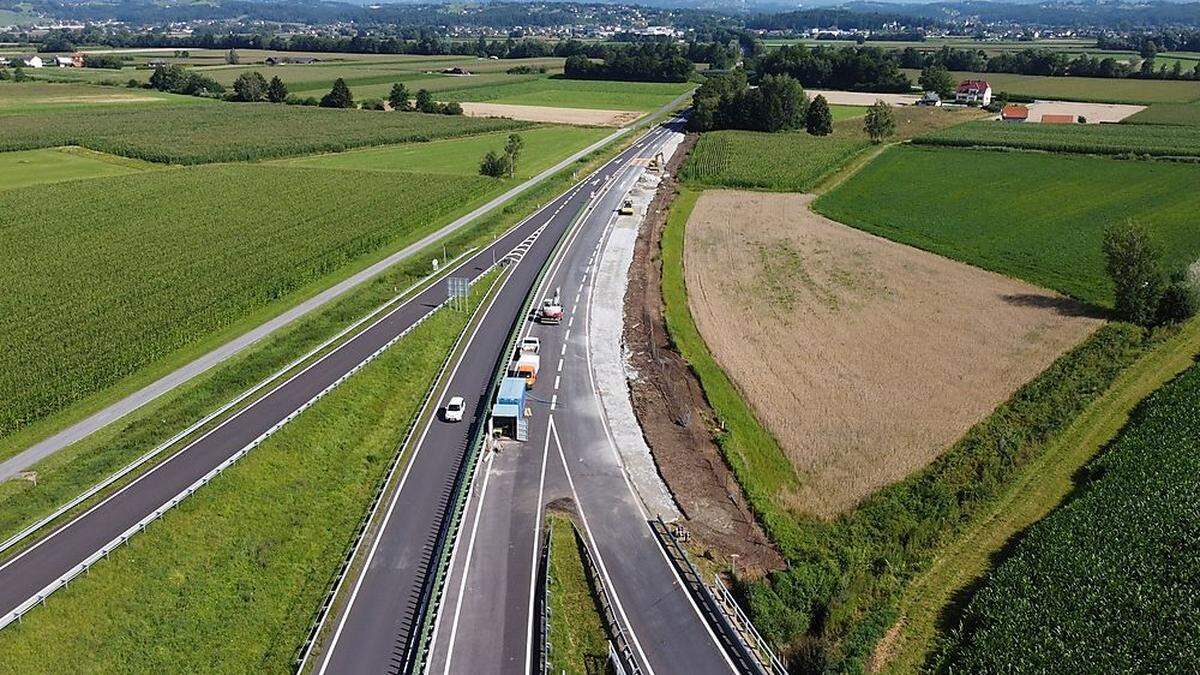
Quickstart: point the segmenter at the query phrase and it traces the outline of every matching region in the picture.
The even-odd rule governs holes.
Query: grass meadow
[[[469,314],[444,309],[184,502],[25,619],[0,635],[0,672],[66,672],[78,669],[80,654],[88,654],[88,670],[100,672],[287,672],[375,489],[442,362],[467,321]],[[472,304],[477,304],[487,283],[477,284]]]
[[[0,269],[0,284],[13,291],[0,297],[0,342],[10,346],[0,354],[0,434],[6,434],[103,389],[215,331],[283,301],[347,267],[359,265],[420,236],[498,191],[502,185],[482,177],[340,171],[255,165],[226,165],[163,171],[0,192],[0,249],[7,264]]]
[[[1197,582],[1200,500],[1200,455],[1196,451],[1196,438],[1200,437],[1200,366],[1195,366],[1145,400],[1115,442],[1085,469],[1085,476],[1073,500],[1028,530],[1005,561],[986,580],[963,614],[963,629],[954,636],[944,665],[956,672],[1174,672],[1195,661],[1200,608]]]
[[[1179,104],[1175,103],[1162,103],[1151,105],[1146,109],[1136,113],[1122,122],[1128,124],[1195,126],[1200,126],[1200,103]]]
[[[151,109],[102,109],[58,111],[50,114],[25,113],[0,116],[5,132],[0,139],[0,151],[21,150],[77,144],[98,151],[155,162],[185,164],[255,160],[343,150],[357,147],[407,142],[526,127],[526,123],[500,119],[287,106],[264,104],[164,105]]]
[[[438,94],[439,100],[467,102],[487,102],[505,104],[636,111],[649,111],[659,108],[693,87],[692,83],[660,83],[577,80],[544,77],[502,85],[447,90]]]
[[[60,111],[143,110],[166,106],[191,105],[208,106],[218,103],[211,99],[175,94],[146,89],[133,89],[74,83],[53,83],[29,81],[21,83],[0,81],[0,117],[11,114],[30,113],[44,114]]]
[[[973,79],[985,79],[990,83],[994,92],[1034,98],[1094,102],[1142,104],[1165,103],[1184,103],[1200,100],[1200,82],[1177,80],[1154,80],[1130,78],[1099,78],[1042,76],[999,73],[976,73],[956,71],[951,73],[956,80]],[[920,73],[916,70],[903,70],[915,82]]]
[[[1148,226],[1165,254],[1165,263],[1174,270],[1200,259],[1200,231],[1195,226],[1195,215],[1200,208],[1200,166],[1170,162],[1132,161],[1050,154],[899,146],[886,151],[854,176],[815,202],[815,209],[833,219],[884,237],[1053,289],[1101,307],[1112,305],[1112,289],[1104,269],[1101,241],[1106,225],[1130,219]]]
[[[41,184],[135,173],[155,166],[141,161],[75,148],[48,148],[35,150],[0,153],[0,190]]]
[[[1084,154],[1172,156],[1200,157],[1200,126],[1172,126],[1143,124],[1063,125],[1029,124],[1005,124],[992,121],[978,121],[933,132],[913,139],[916,144],[962,147],[1000,147]]]
[[[285,160],[286,164],[327,168],[436,173],[474,176],[478,174],[481,158],[489,151],[502,152],[510,133],[519,133],[525,144],[517,166],[516,179],[528,178],[550,167],[570,154],[603,138],[611,132],[605,129],[554,125],[476,135],[467,137],[380,147]]]

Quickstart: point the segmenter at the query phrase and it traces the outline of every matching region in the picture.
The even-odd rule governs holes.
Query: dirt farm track
[[[1100,325],[1076,303],[1044,289],[870,235],[810,212],[811,195],[705,191],[688,220],[684,261],[690,308],[706,343],[762,421],[777,438],[799,473],[803,486],[793,498],[795,507],[824,516],[835,515],[872,491],[923,467],[1012,393]]]

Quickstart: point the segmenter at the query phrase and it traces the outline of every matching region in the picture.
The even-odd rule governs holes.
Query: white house
[[[957,85],[955,96],[955,101],[958,103],[968,104],[975,103],[981,106],[986,106],[990,104],[992,97],[992,90],[989,83],[984,80],[964,80]]]
[[[55,56],[54,59],[56,66],[60,68],[71,67],[75,67],[75,60],[70,56]]]
[[[35,54],[33,55],[23,55],[15,57],[14,61],[19,64],[25,67],[36,68],[41,68],[44,64],[40,56]]]

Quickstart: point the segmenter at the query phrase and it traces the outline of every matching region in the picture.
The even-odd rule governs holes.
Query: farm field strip
[[[36,82],[31,81],[23,83],[0,82],[0,116],[12,114],[33,113],[43,114],[58,111],[137,110],[167,106],[216,104],[214,100],[143,89],[131,89],[85,84]]]
[[[1161,103],[1151,105],[1146,109],[1124,120],[1128,124],[1178,125],[1185,126],[1200,126],[1200,103],[1179,104],[1175,103]]]
[[[0,275],[8,288],[25,290],[0,298],[0,333],[5,344],[16,346],[0,355],[0,433],[7,434],[99,390],[210,333],[296,293],[343,267],[376,257],[380,251],[417,238],[444,220],[497,192],[501,184],[479,177],[339,171],[273,166],[226,165],[98,179],[76,184],[40,186],[0,192],[0,231],[4,231],[8,264]],[[236,240],[228,237],[229,222],[241,223]],[[188,209],[177,208],[178,195],[189,195]],[[65,251],[60,243],[65,237],[76,244]],[[89,226],[81,231],[77,224],[81,216]]]
[[[1099,157],[925,147],[892,147],[845,182],[815,202],[816,210],[831,218],[878,235],[1052,289],[1100,307],[1112,306],[1112,288],[1104,269],[1101,241],[1105,226],[1132,218],[1149,228],[1163,250],[1168,270],[1180,269],[1200,258],[1200,232],[1194,225],[1194,214],[1200,210],[1200,195],[1192,188],[1200,182],[1200,166],[1171,162],[1132,162]]]
[[[540,126],[513,132],[508,131],[477,135],[468,137],[381,147],[279,161],[286,164],[317,167],[385,171],[401,171],[476,176],[479,172],[480,161],[487,151],[501,152],[510,134],[519,133],[525,144],[518,162],[517,179],[528,178],[553,165],[565,157],[611,133],[605,129],[558,126]]]
[[[1136,124],[1072,125],[1014,124],[980,121],[949,128],[913,139],[916,144],[964,147],[1002,147],[1082,154],[1173,156],[1200,157],[1200,127]],[[1188,119],[1200,119],[1199,114]],[[1138,115],[1134,115],[1131,121],[1135,121]]]
[[[957,80],[972,79],[987,79],[995,93],[1005,93],[1042,99],[1074,100],[1088,102],[1144,104],[1167,102],[1190,102],[1200,100],[1200,82],[1175,80],[1156,80],[1129,78],[1098,78],[1041,76],[1000,73],[976,73],[955,71],[950,74]],[[914,82],[920,74],[918,70],[903,69]]]
[[[662,106],[694,86],[690,83],[650,83],[563,79],[544,77],[496,86],[452,89],[438,93],[439,100],[465,102],[485,102],[557,107],[591,108],[647,112]]]
[[[171,106],[156,104],[155,109],[133,110],[58,111],[52,114],[13,114],[2,117],[6,132],[0,140],[0,151],[68,145],[80,145],[103,152],[163,163],[192,164],[254,160],[338,151],[356,147],[399,143],[526,127],[525,123],[496,119],[478,119],[454,116],[284,106],[265,103]]]
[[[1200,364],[1193,367],[1149,397],[1136,411],[1116,441],[1086,468],[1086,478],[1073,499],[1030,529],[1007,558],[989,577],[967,606],[962,630],[954,636],[942,663],[964,671],[1026,671],[1060,669],[1100,672],[1137,671],[1168,672],[1194,660],[1200,599],[1196,592],[1198,517],[1200,513],[1200,456],[1195,449],[1200,433]]]
[[[35,150],[0,153],[0,190],[50,183],[118,175],[132,173],[156,167],[147,163],[90,151],[79,148],[50,148]]]

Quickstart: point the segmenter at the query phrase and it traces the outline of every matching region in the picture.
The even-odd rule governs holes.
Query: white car
[[[465,404],[463,397],[459,396],[454,396],[449,400],[444,409],[443,417],[446,422],[461,422],[464,416]]]

